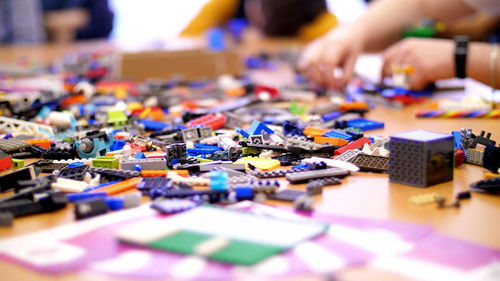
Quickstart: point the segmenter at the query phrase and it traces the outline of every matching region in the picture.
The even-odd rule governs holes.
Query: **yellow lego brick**
[[[257,168],[263,171],[265,171],[273,169],[280,166],[280,162],[277,160],[269,158],[263,158],[247,156],[239,159],[233,164],[245,164],[247,169],[248,169],[248,164],[251,164]]]
[[[416,195],[409,198],[409,202],[418,205],[422,205],[436,202],[440,199],[443,199],[443,196],[439,194],[435,193],[425,193],[427,194]]]

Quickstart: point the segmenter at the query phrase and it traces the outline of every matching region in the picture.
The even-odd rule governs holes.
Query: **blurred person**
[[[113,27],[113,21],[114,15],[110,8],[107,0],[41,0],[43,9],[45,13],[45,25],[48,31],[50,39],[57,42],[67,42],[75,40],[80,40],[100,38],[107,38],[111,32]]]
[[[222,25],[232,18],[246,18],[250,23],[264,34],[268,36],[298,36],[301,40],[309,41],[324,34],[337,25],[337,21],[336,17],[328,12],[325,0],[211,0],[205,5],[204,5],[199,13],[180,34],[182,36],[197,36],[202,34],[207,30],[213,27]]]
[[[410,77],[410,89],[419,90],[425,88],[429,83],[441,79],[456,77],[463,78],[467,76],[496,88],[500,85],[500,71],[498,67],[498,61],[499,53],[498,46],[486,43],[470,42],[464,38],[458,38],[454,41],[443,39],[424,39],[410,38],[400,41],[403,28],[409,24],[413,24],[426,17],[441,21],[448,25],[475,13],[479,11],[494,17],[500,16],[500,0],[379,0],[372,3],[365,14],[354,23],[336,28],[324,36],[314,41],[305,48],[299,66],[301,70],[309,79],[329,88],[340,88],[345,85],[352,76],[355,63],[359,54],[363,52],[375,52],[385,50],[383,57],[382,77],[392,75],[392,66],[410,65],[416,70]]]
[[[456,35],[464,35],[468,36],[470,40],[476,41],[499,42],[500,40],[500,15],[496,16],[492,16],[484,12],[479,11],[471,15],[463,18],[455,22],[446,28],[445,32],[442,35],[447,38],[452,38]]]
[[[43,28],[43,20],[41,6],[38,0],[0,0],[0,43],[7,44],[32,43],[37,43],[45,41],[45,32]]]

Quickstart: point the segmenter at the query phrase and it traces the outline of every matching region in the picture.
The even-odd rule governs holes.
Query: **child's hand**
[[[422,90],[430,83],[440,79],[445,79],[455,77],[454,48],[455,43],[451,40],[435,39],[423,39],[411,38],[400,41],[388,48],[384,53],[384,63],[382,69],[382,77],[392,76],[392,66],[412,65],[415,70],[410,76],[410,88],[413,90]]]
[[[364,38],[361,28],[362,27],[351,25],[336,28],[324,36],[310,43],[305,49],[299,62],[299,69],[309,80],[329,88],[334,88],[338,89],[344,86],[352,76],[356,59],[363,48],[363,44],[360,38]],[[342,74],[337,76],[335,72],[336,68],[342,68]]]

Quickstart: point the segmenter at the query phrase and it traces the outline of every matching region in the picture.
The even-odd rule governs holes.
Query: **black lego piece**
[[[352,136],[352,140],[350,141],[354,141],[359,139],[363,137],[365,135],[361,132],[359,132],[355,130],[350,129],[346,129],[344,130],[347,134]]]
[[[500,168],[500,147],[495,147],[494,145],[486,144],[486,146],[484,150],[483,159],[483,167],[493,172],[497,172]]]
[[[37,155],[36,155],[31,152],[17,152],[19,153],[14,153],[12,154],[12,158],[19,159],[23,159],[34,158],[41,157]]]
[[[287,166],[298,165],[302,159],[303,158],[298,155],[294,154],[284,154],[277,156],[271,158],[277,160],[280,162],[281,166]]]
[[[458,200],[462,200],[469,199],[471,198],[471,194],[470,191],[465,191],[461,192],[456,195],[456,199]]]
[[[46,152],[43,156],[44,159],[60,160],[73,159],[76,157],[76,151],[72,145],[67,143],[63,143],[60,145],[54,145],[49,149]]]
[[[485,137],[485,131],[481,131],[480,135],[476,136],[472,140],[472,142],[470,146],[472,148],[474,148],[478,145],[476,144],[481,144],[485,146],[489,145],[494,146],[495,146],[496,142],[495,141],[490,139],[492,133],[488,132]]]
[[[82,200],[75,202],[75,206],[74,211],[76,219],[83,219],[88,218],[102,214],[106,213],[108,211],[108,207],[106,201],[102,198],[91,198]]]
[[[1,176],[0,177],[0,192],[5,192],[16,188],[17,184],[18,181],[23,180],[31,180],[36,178],[36,173],[34,167],[30,166],[20,169],[16,171],[12,171],[8,174]]]
[[[123,180],[134,177],[138,177],[141,175],[139,171],[122,170],[103,168],[91,167],[89,170],[90,173],[94,175],[96,174],[100,174],[102,179],[109,181],[119,180]]]
[[[69,164],[65,163],[55,163],[51,160],[45,159],[43,159],[33,163],[32,164],[36,169],[40,169],[42,173],[51,173],[56,170],[60,170],[60,171],[67,168]]]
[[[383,173],[387,173],[389,168],[389,159],[388,157],[369,155],[361,153],[360,152],[352,161],[351,159],[351,163],[357,166],[363,171],[379,172]]]
[[[164,150],[166,153],[167,166],[172,169],[172,163],[174,159],[178,159],[185,158],[186,156],[186,144],[184,143],[176,143],[168,145],[167,145]]]
[[[274,200],[281,201],[293,202],[294,201],[299,197],[306,194],[306,192],[298,190],[292,189],[284,189],[284,190],[273,193],[271,193],[267,194],[268,199]]]
[[[346,120],[336,120],[334,123],[334,128],[337,129],[344,129],[348,127],[347,122]]]
[[[50,189],[53,181],[51,177],[44,177],[31,180],[21,180],[17,182],[15,189],[15,193],[9,197],[5,197],[0,199],[0,203],[3,202],[8,201],[25,198],[32,199],[34,194],[38,193],[43,192]]]
[[[43,210],[43,206],[39,203],[33,201],[29,199],[15,199],[17,200],[12,200],[5,202],[0,203],[0,212],[7,212],[12,213],[13,217],[18,217],[35,214],[41,213]]]
[[[36,157],[43,158],[47,152],[48,150],[49,149],[45,149],[36,144],[34,145],[33,145],[27,149],[25,149],[25,152],[29,152],[30,153]]]
[[[478,181],[471,184],[470,185],[471,191],[481,192],[495,194],[500,194],[500,177],[494,177],[496,178],[492,178]]]
[[[63,178],[71,179],[76,180],[83,180],[84,177],[86,172],[89,170],[89,166],[87,165],[82,165],[74,167],[70,168],[67,168],[63,170],[61,170],[59,176]]]
[[[13,221],[14,217],[12,213],[10,212],[0,212],[0,227],[9,227],[13,225]]]

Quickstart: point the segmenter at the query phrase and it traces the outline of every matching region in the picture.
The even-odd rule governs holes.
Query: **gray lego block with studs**
[[[24,148],[30,147],[31,146],[30,144],[23,141],[11,138],[9,139],[0,139],[0,150],[1,150],[8,154],[19,151]]]
[[[351,149],[353,150],[348,150],[345,152],[336,157],[335,160],[350,162],[359,154],[363,152],[362,151],[357,149]]]
[[[327,146],[326,145],[320,144],[310,141],[308,141],[305,137],[301,136],[287,136],[285,139],[285,143],[284,147],[288,149],[288,148],[292,147],[296,147],[311,151],[312,150],[317,150]]]
[[[437,133],[421,130],[415,130],[398,134],[392,135],[390,141],[389,178],[390,182],[397,183],[419,187],[425,187],[453,180],[454,164],[454,137],[450,134],[445,134]]]
[[[291,183],[298,183],[305,182],[309,180],[325,178],[332,177],[343,177],[347,176],[351,173],[347,170],[339,168],[328,168],[330,169],[325,169],[309,171],[300,172],[294,173],[290,173],[286,174],[286,179]]]
[[[165,158],[148,158],[144,159],[141,159],[123,160],[120,162],[120,166],[122,170],[129,170],[134,171],[135,169],[135,165],[139,165],[141,168],[141,170],[165,170],[167,166]]]

